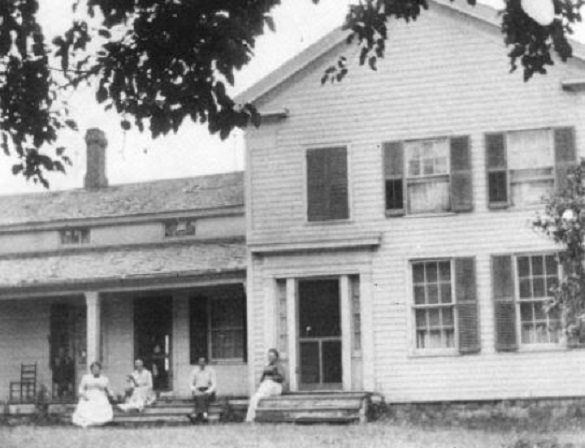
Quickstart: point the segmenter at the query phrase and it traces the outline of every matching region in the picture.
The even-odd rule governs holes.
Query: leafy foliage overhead
[[[55,144],[59,131],[64,128],[77,129],[69,114],[63,93],[86,82],[96,87],[95,99],[107,109],[113,108],[121,117],[121,127],[126,130],[134,126],[141,131],[146,129],[155,137],[177,131],[186,119],[206,125],[210,131],[226,138],[233,129],[259,123],[260,117],[251,104],[236,104],[228,92],[236,73],[252,59],[257,38],[267,29],[275,30],[271,13],[281,0],[74,0],[71,28],[48,44],[38,21],[38,0],[0,0],[0,145],[5,154],[18,158],[12,172],[47,185],[43,172],[55,170],[63,171],[70,161],[62,148],[47,150]],[[585,0],[553,0],[557,17],[550,26],[541,26],[522,11],[521,0],[508,0],[502,16],[503,39],[510,49],[509,55],[512,69],[522,66],[526,81],[535,74],[544,74],[553,61],[551,52],[556,52],[564,62],[570,57],[572,50],[567,38],[572,26],[581,20],[579,10]],[[416,20],[428,7],[427,0],[361,0],[349,8],[344,27],[351,31],[347,42],[361,46],[359,62],[375,70],[378,58],[384,57],[386,45],[391,44],[388,33],[389,18],[406,21]],[[347,73],[347,61],[342,58],[324,73],[323,81],[341,81]],[[456,0],[473,5],[476,0]]]

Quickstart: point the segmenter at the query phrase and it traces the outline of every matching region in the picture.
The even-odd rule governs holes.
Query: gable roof
[[[338,27],[319,40],[250,87],[235,97],[236,103],[253,103],[297,73],[315,60],[345,41],[350,32]],[[450,0],[429,0],[429,8],[437,7],[465,17],[480,21],[499,29],[501,22],[499,16],[500,12],[492,7],[478,3],[472,6],[463,1],[457,2]],[[571,44],[573,48],[573,57],[585,61],[585,45],[571,39]]]
[[[21,225],[45,223],[55,223],[73,220],[142,216],[156,214],[176,212],[189,212],[231,207],[242,207],[244,202],[243,171],[232,173],[211,175],[180,179],[162,180],[140,183],[115,185],[94,190],[81,189],[53,192],[0,196],[0,228]]]

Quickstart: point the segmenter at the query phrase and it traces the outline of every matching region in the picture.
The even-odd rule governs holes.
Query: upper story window
[[[336,148],[324,148],[307,150],[306,156],[307,176],[307,185],[308,221],[320,221],[341,220],[349,218],[348,175],[347,148],[343,147]]]
[[[69,229],[64,229],[59,232],[60,237],[60,241],[62,245],[76,245],[89,244],[90,240],[90,228],[71,228]]]
[[[558,128],[554,129],[543,129],[486,134],[486,160],[488,187],[488,203],[490,208],[502,208],[510,206],[522,207],[541,203],[544,197],[554,191],[555,188],[560,189],[566,185],[566,173],[576,162],[574,132],[573,128]]]
[[[470,211],[473,207],[469,137],[452,137],[384,143],[384,174],[386,213],[391,216],[395,215]]]
[[[517,350],[520,345],[529,346],[555,345],[560,342],[562,330],[561,317],[557,309],[547,310],[547,304],[552,298],[551,290],[558,282],[559,268],[553,254],[515,255],[493,256],[492,266],[493,272],[492,276],[494,296],[494,306],[496,326],[496,349],[503,351]]]
[[[414,347],[417,352],[424,353],[474,353],[480,350],[478,311],[475,276],[475,261],[472,257],[411,262],[412,276],[412,308],[414,327]]]
[[[195,235],[196,231],[196,221],[193,219],[175,219],[177,220],[168,221],[164,223],[165,238],[182,237],[187,236],[191,236]]]

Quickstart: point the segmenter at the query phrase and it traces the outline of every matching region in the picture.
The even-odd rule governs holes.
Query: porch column
[[[296,279],[292,278],[286,279],[286,294],[287,316],[288,351],[289,370],[288,375],[290,390],[293,391],[298,391],[298,377],[297,373],[298,369],[297,362],[297,314],[296,309],[297,284]]]
[[[100,335],[101,303],[99,293],[95,291],[85,292],[86,307],[87,343],[87,362],[88,368],[94,361],[99,361],[100,353]]]
[[[350,290],[349,277],[346,275],[340,277],[340,298],[342,349],[342,387],[344,391],[350,391],[352,388],[352,336]]]
[[[375,376],[374,353],[374,345],[373,304],[372,287],[373,281],[371,272],[362,272],[360,275],[360,305],[361,327],[362,349],[363,377],[363,388],[367,391],[375,391]]]

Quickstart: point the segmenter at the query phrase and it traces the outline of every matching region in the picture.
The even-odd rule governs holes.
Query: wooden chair
[[[33,364],[21,364],[21,368],[20,381],[10,382],[10,402],[26,403],[27,402],[35,402],[37,391],[37,363]]]

